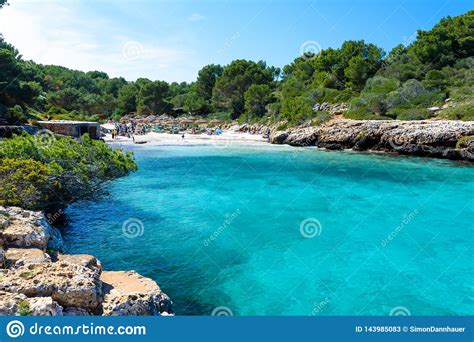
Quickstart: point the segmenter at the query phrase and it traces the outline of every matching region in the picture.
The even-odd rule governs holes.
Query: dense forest
[[[346,103],[348,107],[345,117],[357,119],[423,119],[435,116],[451,119],[474,120],[474,10],[463,15],[444,18],[429,31],[418,31],[416,39],[407,46],[399,45],[387,53],[375,45],[364,41],[346,41],[338,48],[328,48],[317,54],[306,53],[281,69],[268,65],[263,61],[235,60],[224,66],[214,64],[205,66],[199,71],[196,81],[191,83],[171,83],[143,78],[130,82],[122,78],[110,78],[106,73],[98,71],[82,72],[59,66],[39,64],[24,60],[19,51],[0,36],[0,122],[13,124],[45,118],[91,120],[118,119],[125,114],[148,115],[183,113],[187,115],[249,122],[286,120],[291,126],[312,120],[319,123],[329,118],[326,112],[314,109],[315,105],[323,103]],[[428,107],[445,105],[447,98],[450,105],[438,112],[429,111]],[[0,0],[1,7],[5,0]]]

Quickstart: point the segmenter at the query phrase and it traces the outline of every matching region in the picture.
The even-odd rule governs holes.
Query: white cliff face
[[[292,128],[285,131],[275,131],[270,137],[270,142],[276,144],[287,144],[295,146],[314,146],[331,149],[376,150],[381,151],[396,152],[401,154],[474,161],[474,122],[446,121],[448,120],[433,121],[423,120],[425,121],[355,120],[340,119],[320,126],[301,128]]]
[[[62,246],[62,240],[59,231],[47,223],[42,213],[15,208],[0,207],[0,255],[1,262],[0,275],[0,315],[49,315],[53,316],[72,315],[172,315],[172,302],[153,280],[143,277],[135,272],[103,272],[100,262],[93,256],[84,254],[72,255],[57,254],[52,257],[45,251],[52,246]]]

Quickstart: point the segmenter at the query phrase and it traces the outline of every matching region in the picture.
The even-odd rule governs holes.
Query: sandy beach
[[[268,143],[268,139],[264,138],[260,135],[227,131],[224,131],[221,135],[191,134],[185,133],[183,139],[182,134],[159,133],[151,132],[144,135],[135,135],[135,143],[144,143],[156,145],[191,145],[212,144],[219,145],[242,144],[261,144]],[[111,134],[107,134],[103,139],[108,143],[132,143],[132,139],[126,137],[120,136],[112,140]]]

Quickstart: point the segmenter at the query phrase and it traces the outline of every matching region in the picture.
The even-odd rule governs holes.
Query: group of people
[[[223,133],[223,132],[220,128],[217,128],[213,129],[207,129],[206,132],[207,135],[219,135]]]
[[[130,138],[135,142],[134,136],[135,134],[140,135],[144,135],[149,131],[153,130],[151,125],[147,124],[138,124],[133,122],[125,123],[127,124],[113,121],[109,121],[108,124],[114,127],[111,131],[112,139],[116,139],[117,137],[122,136]],[[222,129],[218,127],[214,128],[188,127],[184,128],[176,127],[169,132],[171,133],[181,133],[183,140],[184,138],[184,130],[186,133],[193,134],[205,133],[208,135],[219,135],[223,133]],[[168,131],[168,129],[159,129],[162,131]]]
[[[112,122],[112,123],[115,127],[115,128],[111,130],[112,139],[116,139],[119,136],[123,136],[128,138],[132,138],[133,141],[134,139],[134,134],[135,128],[133,124],[134,123],[126,124],[125,124],[117,122]]]

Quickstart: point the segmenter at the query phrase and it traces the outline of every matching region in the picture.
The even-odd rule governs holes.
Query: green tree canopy
[[[164,113],[168,111],[170,107],[170,103],[167,99],[169,89],[169,85],[163,81],[155,81],[153,82],[145,82],[140,88],[138,95],[138,103],[137,108],[139,114],[150,114],[159,115]]]
[[[252,61],[242,60],[236,60],[225,67],[221,77],[218,78],[214,87],[212,100],[215,107],[220,110],[230,111],[232,118],[237,118],[244,112],[244,92],[253,84],[274,84],[275,69],[267,67],[265,62],[261,61],[256,63]]]

